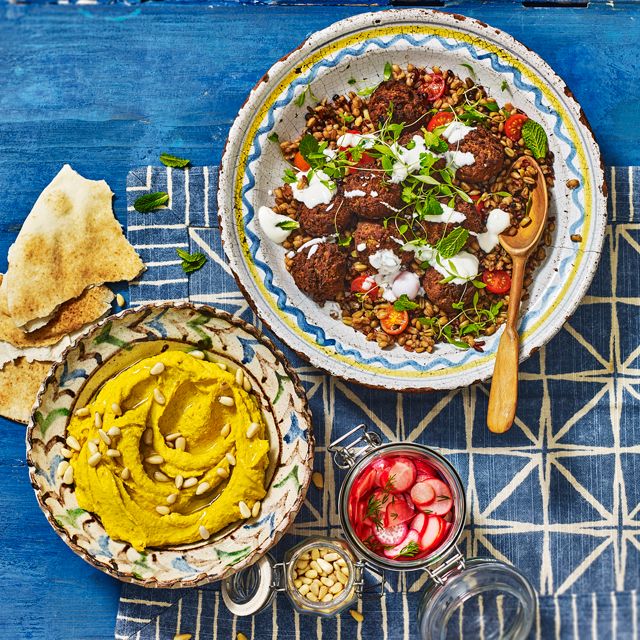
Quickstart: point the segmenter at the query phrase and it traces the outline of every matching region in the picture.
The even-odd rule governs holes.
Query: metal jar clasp
[[[382,444],[380,436],[376,433],[368,431],[366,425],[360,424],[330,444],[327,450],[332,453],[335,464],[342,469],[347,469],[353,466],[358,458],[363,456]],[[358,432],[361,432],[352,442],[344,443]]]

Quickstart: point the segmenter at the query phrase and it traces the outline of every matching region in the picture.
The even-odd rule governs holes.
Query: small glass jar
[[[243,616],[254,614],[268,606],[277,591],[285,591],[297,612],[330,617],[352,607],[365,592],[364,584],[366,571],[379,578],[378,586],[384,589],[384,571],[425,571],[430,578],[423,592],[418,612],[418,623],[421,640],[444,640],[454,637],[478,637],[481,628],[487,640],[522,640],[527,637],[533,623],[537,602],[536,595],[527,579],[513,568],[497,560],[476,558],[466,559],[457,545],[463,532],[466,515],[466,497],[460,476],[446,458],[433,449],[414,443],[383,444],[380,436],[359,425],[328,446],[337,467],[349,470],[339,492],[338,509],[346,541],[323,537],[312,537],[295,546],[285,554],[284,563],[276,564],[271,556],[266,555],[255,564],[225,580],[222,586],[223,600],[232,613]],[[398,561],[377,554],[362,543],[354,530],[348,514],[349,495],[360,473],[380,458],[391,455],[424,459],[440,474],[452,492],[451,526],[433,551],[423,557]],[[301,555],[322,547],[340,553],[349,569],[349,579],[339,597],[327,603],[309,601],[296,588],[294,570]]]
[[[320,536],[315,536],[307,539],[288,550],[282,563],[276,563],[269,554],[262,557],[258,562],[244,570],[231,576],[222,582],[222,596],[226,606],[235,615],[246,616],[259,612],[269,605],[277,592],[285,592],[293,606],[299,613],[331,617],[356,604],[364,589],[364,563],[356,558],[347,543],[341,540]],[[313,601],[304,595],[294,582],[301,579],[297,572],[298,562],[307,562],[305,555],[311,556],[308,563],[311,570],[311,561],[316,560],[313,555],[322,550],[340,557],[333,562],[344,562],[346,572],[341,570],[341,590],[329,602]],[[329,575],[316,576],[307,579],[321,584],[322,576],[331,582]],[[336,565],[334,572],[339,569]]]

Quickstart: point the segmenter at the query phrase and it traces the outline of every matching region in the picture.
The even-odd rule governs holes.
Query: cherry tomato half
[[[426,83],[421,85],[418,89],[418,93],[427,96],[428,100],[432,102],[440,98],[445,93],[446,83],[444,77],[439,74],[431,75],[431,79]]]
[[[450,111],[440,111],[433,116],[429,122],[426,129],[430,132],[439,127],[444,126],[448,124],[454,120],[454,114]]]
[[[364,294],[373,298],[377,298],[379,294],[379,286],[374,282],[372,277],[364,274],[353,279],[350,286],[351,292],[356,293]]]
[[[386,334],[391,335],[398,335],[405,331],[409,323],[409,316],[407,311],[399,311],[394,309],[393,305],[388,304],[378,310],[377,316],[380,321],[381,327]]]
[[[516,142],[521,138],[521,133],[523,124],[528,120],[527,116],[523,114],[515,114],[506,119],[504,130],[506,135],[512,140]]]
[[[496,270],[492,271],[483,271],[482,279],[488,291],[495,294],[503,295],[510,291],[511,283],[511,277],[505,270]]]
[[[304,158],[300,152],[297,152],[294,157],[293,163],[295,167],[304,172],[310,170],[310,165]]]
[[[355,167],[362,167],[370,166],[375,164],[375,159],[371,156],[365,152],[362,152],[359,160],[355,166],[347,167],[346,172],[347,175],[354,173],[356,171]],[[348,159],[351,160],[351,155],[348,150],[346,153]]]
[[[481,196],[481,194],[476,194],[470,196],[473,201],[475,204],[476,211],[480,214],[483,214],[485,210],[486,206],[486,200],[480,200]]]

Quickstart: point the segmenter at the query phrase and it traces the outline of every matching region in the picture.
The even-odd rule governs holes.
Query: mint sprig
[[[407,294],[402,294],[393,304],[394,309],[397,311],[409,311],[417,309],[419,306],[419,304],[413,301],[408,298]]]

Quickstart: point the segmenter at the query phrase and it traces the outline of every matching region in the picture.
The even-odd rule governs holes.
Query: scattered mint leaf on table
[[[199,270],[206,264],[207,260],[206,256],[200,252],[196,252],[192,254],[182,249],[176,249],[176,252],[182,260],[182,268],[185,273],[188,274]]]
[[[183,168],[187,167],[190,163],[189,159],[182,158],[166,153],[162,153],[159,157],[161,163],[168,167],[179,168]]]
[[[267,137],[267,139],[271,142],[279,142],[279,135],[275,132],[271,132]]]
[[[139,212],[146,213],[154,210],[166,204],[169,200],[169,195],[165,192],[155,192],[153,193],[145,194],[136,199],[134,203],[134,209]]]

